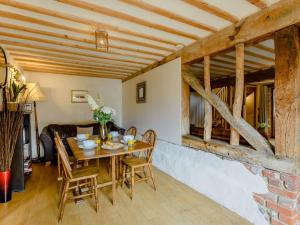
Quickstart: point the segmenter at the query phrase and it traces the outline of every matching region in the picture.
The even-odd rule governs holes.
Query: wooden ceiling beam
[[[1,40],[0,38],[0,44],[3,44],[8,45],[8,48],[16,47],[23,47],[31,49],[47,51],[57,53],[61,53],[70,55],[75,56],[82,56],[94,59],[102,59],[111,61],[115,61],[125,63],[130,63],[130,65],[135,64],[141,65],[141,69],[143,65],[144,66],[148,65],[147,63],[124,59],[119,59],[102,56],[97,55],[93,54],[78,52],[71,51],[58,49],[59,48],[54,48],[43,46],[33,44],[25,43],[15,41]]]
[[[101,14],[113,17],[133,23],[148,27],[152,29],[160,30],[161,31],[191,39],[196,40],[201,38],[200,36],[192,34],[176,29],[160,24],[148,21],[135,16],[108,8],[98,5],[83,1],[79,0],[57,0],[57,1],[83,9],[95,12]],[[213,32],[217,31],[217,30],[209,26],[204,26],[203,24],[202,29],[208,31]]]
[[[62,57],[56,58],[58,57],[52,58],[49,54],[45,55],[47,56],[43,55],[25,54],[14,52],[8,50],[11,56],[15,57],[16,58],[33,59],[46,60],[59,62],[72,63],[78,65],[103,68],[120,71],[136,72],[139,69],[125,68],[127,67],[112,66],[100,64],[96,64],[86,63],[80,59],[78,59],[74,61],[74,59],[70,59],[66,57]]]
[[[70,14],[58,12],[53,10],[32,5],[25,3],[12,0],[0,0],[0,4],[2,4],[29,11],[54,17],[74,22],[90,26],[91,27],[100,27],[98,28],[114,31],[121,33],[146,39],[163,43],[175,46],[179,44],[177,42],[146,34],[136,32],[123,28],[116,26],[111,25],[88,19],[81,18]],[[33,23],[33,21],[37,22],[40,20],[30,17],[26,17],[20,14],[11,13],[0,10],[0,16],[10,17],[9,18],[22,20],[22,19],[30,19]],[[56,24],[57,28],[63,29],[63,25]],[[52,26],[55,24],[50,22],[44,23]]]
[[[82,69],[77,67],[65,66],[57,64],[43,62],[31,62],[17,61],[18,63],[21,67],[25,66],[39,66],[45,68],[58,68],[68,70],[73,70],[79,72],[87,73],[98,74],[96,73],[107,75],[114,75],[122,77],[126,77],[131,74],[118,73],[103,71],[104,72],[97,70]]]
[[[275,63],[275,58],[273,58],[259,54],[249,50],[245,50],[245,54],[249,56],[251,56],[261,59],[271,62]]]
[[[42,72],[55,74],[70,75],[88,77],[106,78],[113,79],[124,79],[124,77],[122,76],[107,75],[103,74],[87,73],[71,70],[57,69],[48,69],[43,67],[33,66],[27,66],[23,65],[22,67],[24,70],[25,71],[38,72]]]
[[[213,61],[227,64],[232,65],[235,67],[236,63],[234,62],[224,60],[220,59],[212,58],[211,60]],[[245,70],[257,69],[257,67],[249,66],[250,65],[246,65],[244,66]]]
[[[0,36],[4,36],[9,37],[26,40],[38,42],[43,43],[56,45],[66,47],[71,47],[71,48],[87,50],[95,52],[101,52],[108,55],[113,55],[130,57],[147,60],[152,61],[156,61],[159,59],[154,57],[142,56],[133,54],[117,52],[111,50],[107,52],[103,52],[98,50],[94,47],[91,47],[80,45],[64,42],[57,41],[46,39],[29,36],[19,34],[15,34],[6,32],[0,31]]]
[[[205,24],[198,22],[187,17],[185,17],[180,15],[156,6],[152,5],[140,0],[121,0],[121,1],[134,6],[153,13],[166,17],[170,19],[175,20],[182,23],[187,24],[194,27],[204,30],[212,32],[216,32],[218,30],[217,29]],[[64,1],[66,0],[62,0]]]
[[[247,63],[255,65],[262,67],[269,67],[269,65],[258,62],[251,60],[245,59],[244,62]],[[230,55],[224,54],[225,55],[220,55],[220,57],[226,58],[228,59],[235,60],[235,57]]]
[[[182,0],[185,2],[206,12],[207,12],[230,22],[235,23],[239,21],[239,19],[235,16],[219,8],[209,4],[208,3],[201,0]]]
[[[268,6],[264,0],[247,0],[248,2],[252,4],[261,9],[264,9]]]
[[[0,17],[4,17],[27,22],[41,25],[53,28],[57,28],[61,30],[75,32],[73,33],[78,33],[86,35],[93,37],[95,37],[95,33],[90,31],[63,25],[51,22],[22,15],[3,11],[0,10]],[[113,40],[117,41],[145,47],[161,50],[170,52],[174,52],[174,49],[144,42],[132,40],[133,39],[124,38],[116,36],[110,34],[109,36],[109,40]],[[66,34],[62,34],[66,37],[68,37],[68,35]],[[7,22],[6,25],[9,29]],[[6,23],[2,23],[3,26]]]
[[[66,40],[76,41],[82,43],[95,45],[95,40],[88,39],[76,37],[76,36],[62,34],[46,31],[30,28],[22,26],[4,23],[0,22],[0,27],[3,27],[16,30],[23,31],[31,33],[36,34],[58,38]],[[165,55],[165,54],[135,48],[133,48],[111,44],[109,44],[109,48],[119,49],[122,50],[134,52],[151,55],[162,57],[166,56]]]
[[[55,65],[63,65],[70,66],[75,68],[79,68],[91,70],[102,71],[115,72],[119,73],[118,72],[126,74],[130,74],[134,72],[133,71],[123,70],[122,68],[122,70],[114,68],[110,68],[98,66],[82,64],[79,63],[62,60],[58,60],[48,59],[36,57],[31,57],[17,56],[13,54],[9,54],[12,56],[13,56],[16,61],[27,62],[36,62],[47,63]]]
[[[258,71],[251,73],[245,75],[245,83],[250,83],[265,80],[270,79],[274,79],[275,75],[275,71],[273,67],[270,68]],[[219,88],[225,86],[234,86],[235,84],[235,77],[230,77],[228,78],[216,80],[211,83],[213,89],[214,88]]]
[[[300,7],[299,0],[282,0],[267,8],[249,16],[240,23],[229,26],[216,33],[195,42],[181,50],[181,58],[183,64],[191,62],[197,59],[201,59],[206,55],[213,55],[231,48],[240,43],[250,44],[255,42],[256,43],[271,37],[274,32],[294,24],[300,24]]]
[[[130,70],[132,71],[136,71],[142,68],[141,66],[114,63],[110,62],[105,62],[93,59],[88,59],[70,56],[68,55],[58,54],[54,53],[37,51],[33,50],[15,48],[9,47],[4,48],[11,54],[9,55],[21,56],[36,57],[47,58],[51,57],[57,59],[63,59],[77,61],[82,63],[84,61],[86,65],[97,65],[101,66],[117,68]],[[98,63],[96,64],[90,64],[92,63]]]
[[[257,44],[252,47],[254,47],[270,53],[275,54],[275,50],[274,49],[269,47],[262,44]]]

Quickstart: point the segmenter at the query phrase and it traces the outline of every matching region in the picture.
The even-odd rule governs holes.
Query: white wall
[[[147,129],[153,129],[157,132],[158,138],[164,140],[175,143],[181,143],[181,58],[176,59],[135,78],[123,83],[123,108],[122,106],[123,125],[126,129],[131,126],[136,126],[139,133],[143,133]],[[136,84],[145,81],[146,81],[146,103],[136,103]]]
[[[102,97],[106,105],[113,107],[117,111],[117,115],[115,121],[118,125],[122,125],[122,84],[120,80],[110,79],[64,75],[60,75],[34,72],[25,72],[25,76],[28,82],[38,82],[47,98],[47,101],[37,103],[37,108],[39,131],[41,132],[42,128],[52,123],[62,123],[66,124],[71,123],[84,123],[92,121],[92,115],[87,103],[71,103],[71,90],[88,90],[91,95],[96,98],[97,94],[101,94]],[[34,114],[32,113],[32,125],[33,157],[36,153],[34,122]]]

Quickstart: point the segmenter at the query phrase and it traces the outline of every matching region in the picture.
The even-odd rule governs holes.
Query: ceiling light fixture
[[[96,49],[103,50],[107,52],[109,47],[108,39],[108,35],[107,31],[101,30],[96,30],[95,33],[95,39]]]

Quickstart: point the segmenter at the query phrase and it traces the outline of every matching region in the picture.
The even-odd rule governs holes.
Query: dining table
[[[77,162],[87,162],[90,160],[94,159],[107,158],[111,158],[111,181],[103,183],[99,183],[96,187],[100,188],[108,186],[112,186],[112,204],[115,205],[116,203],[116,188],[117,184],[116,173],[116,158],[122,156],[137,153],[143,152],[149,150],[154,147],[149,144],[138,140],[134,141],[136,142],[131,146],[125,144],[121,147],[117,149],[112,150],[103,148],[103,143],[97,143],[99,136],[92,136],[88,139],[93,140],[98,144],[95,148],[89,149],[84,149],[79,146],[83,143],[78,141],[76,137],[71,137],[67,138],[67,142]],[[118,139],[113,142],[119,142],[122,140]]]

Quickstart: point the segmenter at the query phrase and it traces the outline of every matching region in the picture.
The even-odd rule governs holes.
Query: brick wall
[[[269,192],[264,194],[260,194],[254,193],[253,196],[259,207],[260,212],[263,214],[268,222],[273,225],[300,225],[300,176],[293,175],[276,171],[265,169],[261,167],[246,165],[247,168],[253,173],[259,173],[265,179],[268,184],[268,188]]]

